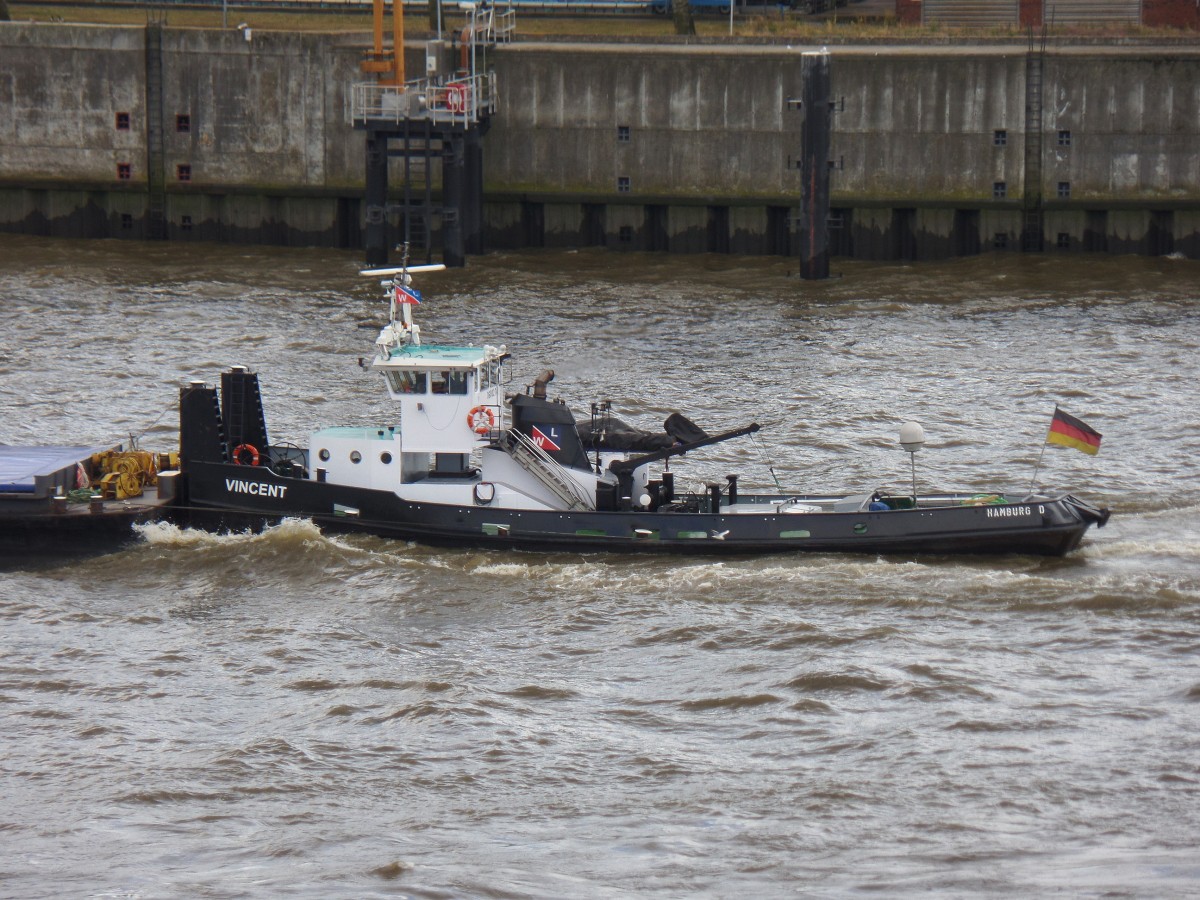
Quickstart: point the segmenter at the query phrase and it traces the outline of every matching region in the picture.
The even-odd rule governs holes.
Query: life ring
[[[447,87],[446,98],[446,106],[451,112],[460,113],[466,109],[466,97],[464,88],[461,85],[453,84]]]
[[[489,407],[480,405],[473,408],[467,413],[467,422],[470,429],[477,434],[485,435],[495,428],[495,415]]]
[[[247,443],[243,443],[234,448],[232,455],[232,460],[235,465],[243,465],[258,466],[260,461],[260,455],[257,448]],[[243,462],[242,456],[243,452],[249,455],[249,463]]]

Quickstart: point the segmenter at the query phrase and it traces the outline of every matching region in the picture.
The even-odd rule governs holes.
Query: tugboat
[[[422,297],[412,285],[413,274],[441,269],[440,264],[365,270],[364,275],[383,278],[391,315],[378,336],[370,367],[379,373],[397,410],[396,423],[370,427],[331,427],[312,433],[308,448],[269,442],[257,374],[239,366],[221,374],[220,388],[194,381],[180,393],[180,481],[176,507],[186,523],[216,529],[259,527],[290,517],[305,517],[327,531],[358,532],[428,544],[542,551],[732,554],[797,552],[1065,554],[1077,548],[1090,525],[1104,526],[1110,513],[1070,495],[1028,495],[1011,502],[1003,494],[916,494],[901,496],[880,492],[816,495],[740,491],[736,474],[697,493],[677,491],[671,462],[693,451],[758,432],[757,423],[711,435],[678,413],[667,418],[662,433],[639,432],[616,419],[607,403],[593,404],[590,419],[578,421],[564,402],[546,396],[553,371],[545,372],[523,391],[511,392],[511,357],[505,346],[425,344],[412,312]],[[919,426],[909,423],[900,435],[908,450],[924,440]]]

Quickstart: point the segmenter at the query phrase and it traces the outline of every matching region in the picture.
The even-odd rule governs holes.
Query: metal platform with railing
[[[440,239],[446,266],[463,266],[465,253],[482,253],[483,168],[481,143],[496,109],[496,75],[487,65],[487,50],[499,41],[510,41],[515,31],[515,14],[482,4],[463,4],[467,20],[453,41],[434,40],[425,42],[425,77],[411,80],[405,77],[403,15],[397,0],[393,0],[391,47],[384,41],[385,0],[375,0],[374,44],[361,61],[362,72],[376,76],[373,80],[351,84],[345,113],[352,127],[365,132],[365,165],[364,241],[368,266],[386,266],[393,221],[404,242],[431,260],[434,239]],[[397,198],[389,189],[389,168],[402,176]],[[433,183],[440,173],[440,188]]]
[[[466,127],[477,124],[494,114],[496,91],[494,71],[470,76],[414,80],[398,86],[367,82],[351,85],[348,114],[351,125],[365,126],[416,120],[433,122],[439,125]]]

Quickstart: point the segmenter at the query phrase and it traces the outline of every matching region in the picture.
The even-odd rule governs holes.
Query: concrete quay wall
[[[76,236],[146,237],[152,142],[150,120],[158,115],[168,237],[306,244],[357,241],[357,198],[362,191],[363,141],[344,121],[344,96],[358,76],[356,55],[327,36],[258,32],[248,44],[238,31],[161,30],[160,105],[152,107],[145,27],[0,23],[0,224],[1,229]]]
[[[982,47],[963,50],[920,48],[833,48],[831,65],[834,97],[832,204],[840,224],[831,241],[842,253],[869,258],[921,258],[1018,247],[1028,208],[1040,209],[1045,240],[1051,249],[1200,254],[1200,53],[1187,49],[1052,49],[1041,58],[1040,138],[1025,145],[1029,54],[1023,47]],[[488,138],[487,173],[493,220],[498,226],[505,192],[523,192],[508,205],[509,229],[529,229],[530,205],[543,204],[546,244],[586,242],[589,207],[608,205],[608,240],[644,248],[661,249],[664,239],[671,249],[770,252],[786,243],[787,220],[801,187],[788,162],[798,151],[802,112],[788,108],[787,99],[800,96],[799,50],[780,48],[575,48],[564,65],[565,48],[523,46],[504,51],[501,115]],[[577,208],[562,203],[572,191],[580,196]]]
[[[1051,48],[1042,56],[1015,46],[954,47],[832,48],[833,95],[839,100],[832,139],[834,251],[862,258],[930,258],[1017,247],[1032,214],[1041,225],[1048,250],[1200,254],[1200,50],[1186,47]],[[362,243],[365,135],[349,125],[345,105],[366,37],[260,32],[161,29],[161,75],[154,70],[145,27],[0,24],[0,230],[66,235],[145,237],[158,196],[167,237],[360,247]],[[497,75],[497,113],[483,142],[485,245],[491,247],[607,245],[613,248],[697,252],[788,253],[800,184],[788,161],[797,154],[803,113],[787,104],[800,90],[800,48],[777,46],[514,43],[486,54]],[[423,70],[423,47],[409,48],[409,71]],[[402,162],[394,160],[390,186],[398,194]],[[1042,108],[1026,124],[1031,96]]]

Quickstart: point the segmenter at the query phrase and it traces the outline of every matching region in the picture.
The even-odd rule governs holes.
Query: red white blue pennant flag
[[[422,295],[418,290],[397,284],[395,287],[395,302],[403,304],[420,304],[422,301]]]

